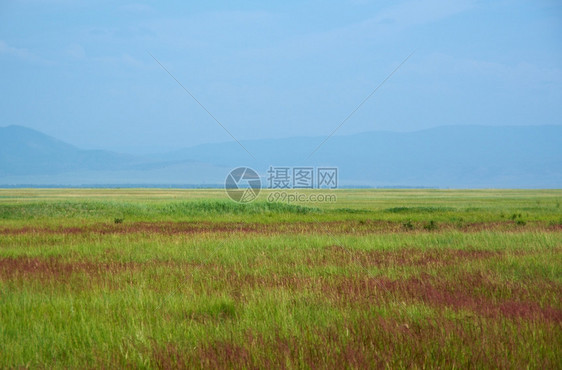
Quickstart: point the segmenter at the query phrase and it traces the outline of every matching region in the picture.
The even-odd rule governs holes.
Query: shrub
[[[415,228],[411,221],[412,220],[408,220],[402,224],[403,227],[408,230],[413,230]]]
[[[430,221],[430,222],[425,225],[424,224],[424,229],[429,230],[429,231],[438,229],[437,223],[433,220]]]

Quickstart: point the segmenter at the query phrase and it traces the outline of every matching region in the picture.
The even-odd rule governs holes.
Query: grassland
[[[228,201],[222,190],[0,190],[0,367],[46,367],[50,368],[129,367],[164,368],[186,367],[285,368],[458,367],[561,368],[562,356],[562,190],[491,190],[469,191],[422,190],[337,190],[337,202],[292,204],[266,202],[266,193],[248,206]]]

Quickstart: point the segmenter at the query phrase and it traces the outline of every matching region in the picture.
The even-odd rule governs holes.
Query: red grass
[[[158,368],[186,368],[285,369],[296,368],[329,369],[358,368],[356,369],[415,367],[474,368],[488,367],[507,368],[529,365],[529,355],[537,355],[534,365],[549,368],[558,367],[551,357],[541,357],[533,352],[523,353],[516,350],[528,340],[525,325],[502,329],[480,320],[473,323],[450,320],[439,315],[426,322],[417,322],[365,313],[350,320],[343,320],[338,326],[318,327],[303,327],[300,333],[283,336],[276,329],[264,334],[250,331],[237,336],[238,340],[211,340],[198,347],[181,349],[176,345],[159,345],[155,343],[152,348],[152,357]],[[542,340],[555,340],[559,337],[552,326],[547,325],[543,328],[547,334]]]
[[[339,304],[348,305],[372,305],[379,304],[383,301],[403,301],[409,303],[420,302],[438,308],[448,307],[457,310],[470,310],[483,316],[493,318],[504,317],[516,319],[553,321],[558,324],[562,323],[562,310],[547,305],[542,306],[532,300],[533,296],[529,294],[529,290],[522,287],[503,288],[508,290],[512,299],[505,299],[483,295],[478,292],[492,292],[499,287],[485,280],[482,276],[465,274],[453,280],[442,280],[429,275],[403,280],[391,280],[387,278],[369,278],[349,277],[337,279],[334,284],[329,283],[323,285],[323,293]],[[554,283],[549,286],[555,294],[562,296],[562,288]]]
[[[17,276],[29,277],[34,276],[49,277],[63,280],[74,273],[92,275],[98,275],[114,273],[122,271],[136,269],[140,265],[130,262],[93,262],[85,261],[65,262],[53,257],[47,258],[19,257],[15,258],[4,258],[0,259],[0,278],[5,279],[11,279]]]
[[[62,227],[54,228],[38,226],[27,226],[15,228],[5,227],[0,229],[0,235],[42,234],[85,234],[89,233],[102,234],[117,234],[140,233],[189,234],[211,232],[232,232],[265,234],[284,233],[320,233],[324,232],[363,235],[368,234],[421,232],[425,232],[420,224],[413,230],[404,229],[401,222],[370,220],[361,222],[352,220],[346,221],[298,222],[289,222],[285,223],[279,222],[267,224],[262,223],[234,222],[213,222],[207,221],[185,222],[126,222],[122,224],[104,223],[78,227]],[[541,223],[530,223],[523,227],[517,225],[512,221],[495,221],[459,225],[445,222],[439,224],[439,231],[458,230],[465,232],[477,232],[485,230],[491,230],[515,232],[520,232],[532,230],[540,230],[544,232],[557,232],[562,229],[562,225],[548,225]]]
[[[323,254],[308,257],[307,263],[311,265],[333,265],[344,266],[353,263],[366,267],[371,266],[383,267],[400,266],[443,266],[467,262],[471,260],[484,259],[501,255],[500,252],[481,250],[466,250],[444,249],[423,250],[412,248],[403,248],[399,250],[390,251],[372,250],[360,250],[350,249],[340,246],[334,245],[326,248]]]

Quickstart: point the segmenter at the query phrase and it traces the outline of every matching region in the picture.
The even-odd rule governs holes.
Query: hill
[[[254,160],[235,142],[201,145],[146,157],[119,154],[106,151],[80,149],[34,130],[18,126],[0,127],[0,184],[161,184],[221,184],[231,168],[249,165],[265,177],[268,166],[334,166],[339,168],[340,184],[346,186],[409,186],[468,188],[558,188],[562,186],[562,126],[447,126],[407,133],[385,132],[370,132],[347,136],[332,137],[310,156],[311,152],[326,138],[320,137],[301,137],[243,141],[243,145],[255,156]]]
[[[0,176],[15,175],[51,175],[80,170],[81,171],[112,170],[121,169],[131,165],[137,161],[134,157],[100,150],[83,150],[37,131],[25,127],[12,125],[5,127],[0,127]]]

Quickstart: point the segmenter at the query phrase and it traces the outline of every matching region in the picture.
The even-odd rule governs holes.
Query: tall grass
[[[0,368],[65,368],[104,367],[177,368],[346,368],[399,367],[557,368],[562,361],[562,303],[562,235],[559,209],[550,203],[562,192],[480,192],[350,191],[338,193],[338,205],[318,204],[293,205],[259,202],[243,205],[219,199],[211,191],[207,200],[199,189],[190,201],[188,192],[139,191],[91,193],[81,190],[79,199],[60,192],[0,192],[5,197],[0,202]],[[272,225],[249,226],[266,218]]]
[[[57,218],[94,217],[117,214],[125,216],[133,216],[137,218],[145,218],[162,216],[177,217],[208,215],[251,215],[271,213],[300,214],[316,213],[321,212],[319,208],[280,203],[272,203],[263,201],[246,204],[241,204],[229,201],[179,201],[148,205],[140,202],[96,201],[40,201],[31,203],[11,204],[0,204],[0,219],[12,219],[27,220],[37,218]]]

